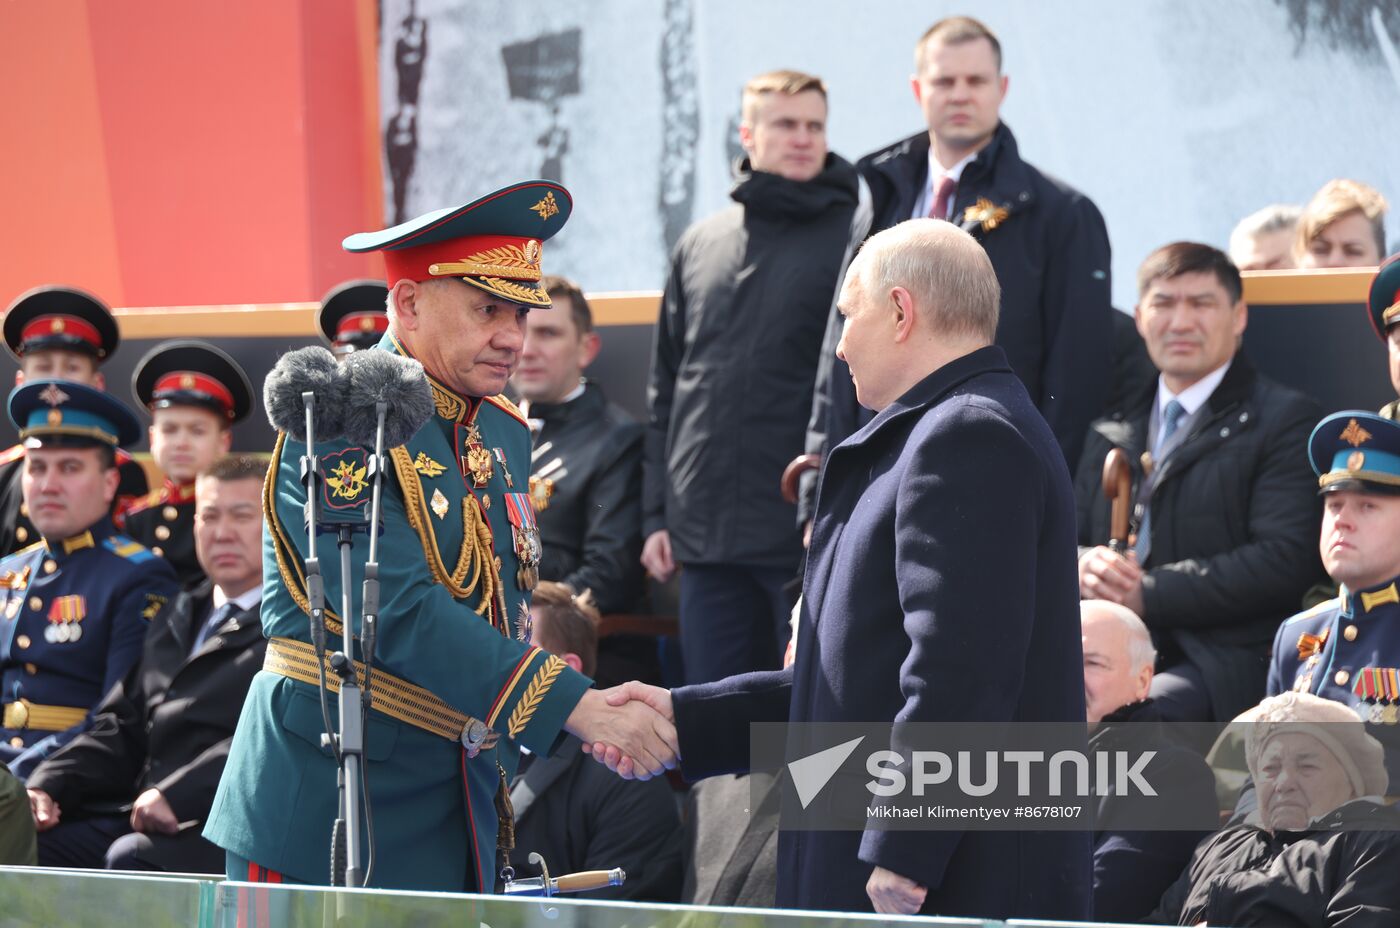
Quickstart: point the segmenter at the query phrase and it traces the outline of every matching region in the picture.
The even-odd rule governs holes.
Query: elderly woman
[[[1245,823],[1225,829],[1202,842],[1190,864],[1146,921],[1154,924],[1255,926],[1343,926],[1400,925],[1400,814],[1378,801],[1389,785],[1381,747],[1349,707],[1306,693],[1290,692],[1268,699],[1235,721],[1252,723],[1246,742],[1249,768],[1258,792],[1259,808]]]
[[[1361,182],[1339,178],[1325,184],[1306,206],[1297,223],[1293,254],[1298,268],[1376,267],[1386,253],[1384,225],[1387,203],[1379,191]]]

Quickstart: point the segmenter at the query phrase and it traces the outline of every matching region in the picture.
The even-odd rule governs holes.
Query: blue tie
[[[209,618],[199,630],[190,653],[197,653],[208,639],[213,636],[214,632],[226,622],[238,609],[237,604],[232,601],[228,601],[213,612]]]
[[[1176,431],[1185,415],[1184,407],[1178,400],[1172,399],[1163,410],[1161,426],[1157,440],[1154,444],[1154,460]],[[1150,551],[1150,530],[1151,512],[1150,501],[1144,512],[1142,521],[1137,534],[1137,540],[1134,548],[1139,566],[1144,564]],[[1160,461],[1154,461],[1154,466],[1160,466]]]

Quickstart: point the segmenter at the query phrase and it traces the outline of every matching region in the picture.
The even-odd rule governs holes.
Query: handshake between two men
[[[645,780],[675,768],[680,758],[679,744],[669,690],[636,682],[630,682],[604,691],[588,690],[568,719],[565,728],[583,741],[583,750],[624,778]]]

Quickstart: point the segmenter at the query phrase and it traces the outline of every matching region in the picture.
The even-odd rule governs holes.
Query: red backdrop
[[[146,0],[129,4],[104,0],[47,0],[0,4],[0,85],[6,88],[0,127],[0,306],[37,283],[63,283],[85,287],[116,307],[314,301],[339,280],[383,273],[378,258],[345,254],[338,243],[348,233],[381,227],[383,214],[378,121],[375,0]]]

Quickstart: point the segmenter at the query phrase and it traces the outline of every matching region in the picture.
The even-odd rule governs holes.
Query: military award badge
[[[515,552],[518,564],[517,581],[521,590],[532,591],[539,582],[539,566],[542,550],[539,530],[534,511],[529,495],[525,493],[504,493],[508,517],[511,526]]]
[[[493,456],[482,444],[480,431],[474,423],[469,429],[466,439],[466,452],[462,459],[464,476],[470,475],[474,487],[479,488],[485,487],[493,474]]]

